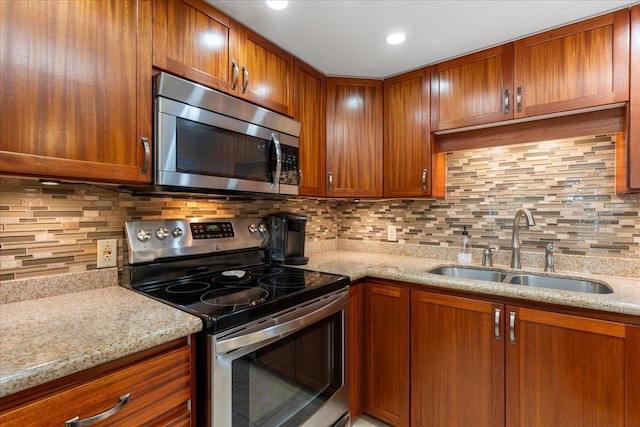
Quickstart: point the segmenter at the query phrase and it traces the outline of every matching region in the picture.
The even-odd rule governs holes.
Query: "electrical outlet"
[[[113,267],[117,266],[117,239],[107,239],[103,240],[99,240],[97,243],[97,268],[102,268]]]
[[[387,240],[390,241],[397,241],[397,233],[396,226],[394,225],[388,225],[387,228]]]

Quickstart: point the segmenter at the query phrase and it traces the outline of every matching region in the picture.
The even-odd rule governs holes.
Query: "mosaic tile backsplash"
[[[0,178],[0,281],[85,271],[95,269],[96,240],[116,237],[119,241],[119,267],[122,268],[123,223],[128,220],[141,219],[192,217],[263,216],[271,212],[288,211],[308,214],[307,245],[308,250],[340,247],[339,241],[444,248],[460,247],[460,235],[464,225],[469,230],[473,247],[497,246],[504,250],[509,249],[514,212],[520,207],[531,209],[537,225],[520,230],[523,252],[543,252],[547,242],[555,241],[561,254],[640,259],[640,201],[638,195],[616,196],[614,188],[615,165],[613,136],[599,136],[456,152],[447,154],[447,196],[445,200],[383,200],[354,202],[318,199],[293,198],[286,201],[259,200],[254,201],[202,200],[138,197],[120,193],[109,187],[79,184],[66,184],[47,188],[36,181],[10,178]],[[388,224],[396,225],[398,243],[387,242]]]

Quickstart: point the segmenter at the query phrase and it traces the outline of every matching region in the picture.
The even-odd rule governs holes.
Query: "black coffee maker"
[[[307,217],[299,214],[282,212],[278,213],[270,214],[267,220],[269,231],[269,257],[271,262],[288,264],[293,265],[302,265],[307,264],[309,258],[304,256],[305,242],[305,234]]]

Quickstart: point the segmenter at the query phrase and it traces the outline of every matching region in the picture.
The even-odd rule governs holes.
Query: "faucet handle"
[[[483,252],[483,260],[482,264],[483,266],[492,267],[492,251],[498,251],[499,248],[496,246],[491,246],[489,244]]]
[[[549,242],[551,243],[547,244],[546,249],[547,252],[552,252],[556,250],[557,248],[554,242]]]
[[[553,253],[557,248],[554,242],[550,242],[552,243],[547,244],[545,254],[545,271],[553,273],[554,272]]]

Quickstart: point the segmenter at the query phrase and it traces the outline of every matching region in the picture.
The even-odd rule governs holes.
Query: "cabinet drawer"
[[[92,426],[125,425],[189,425],[190,417],[188,402],[191,396],[190,367],[190,348],[186,346],[180,348],[123,368],[117,371],[51,394],[13,409],[0,415],[0,423],[3,427],[18,426],[64,426],[65,422],[77,416],[81,420],[96,416],[117,406],[121,408],[103,421],[92,424]],[[129,394],[129,402],[122,404],[121,397]]]

